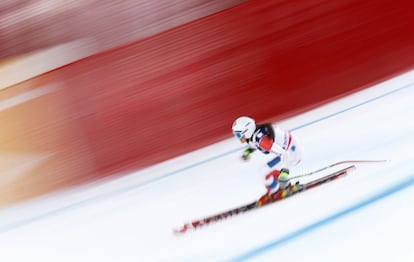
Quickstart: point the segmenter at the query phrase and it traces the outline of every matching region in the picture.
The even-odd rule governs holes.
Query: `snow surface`
[[[304,161],[291,171],[292,175],[304,173],[342,160],[389,160],[385,163],[357,164],[357,169],[345,177],[274,204],[219,222],[181,236],[175,236],[171,231],[186,222],[248,203],[258,198],[264,191],[261,178],[257,175],[267,156],[258,153],[246,164],[239,159],[243,146],[232,138],[121,178],[113,178],[5,209],[0,211],[0,261],[271,261],[414,261],[414,253],[410,249],[414,226],[414,163],[413,159],[414,141],[414,73],[410,72],[363,91],[279,123],[284,128],[290,129],[299,137],[305,148]]]

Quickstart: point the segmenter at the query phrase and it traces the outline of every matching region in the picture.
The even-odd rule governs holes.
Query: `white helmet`
[[[244,116],[237,118],[234,122],[232,126],[233,134],[234,134],[236,138],[240,140],[243,136],[247,139],[251,138],[256,128],[255,121],[254,119]]]

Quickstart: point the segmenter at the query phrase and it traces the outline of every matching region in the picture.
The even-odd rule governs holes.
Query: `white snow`
[[[172,235],[172,230],[186,222],[248,203],[265,192],[258,171],[265,162],[266,156],[256,153],[251,161],[246,163],[239,160],[242,145],[232,138],[121,178],[103,181],[0,211],[0,261],[242,261],[414,261],[414,253],[410,249],[411,237],[414,232],[414,163],[412,159],[414,147],[414,72],[410,72],[317,109],[278,123],[284,128],[292,130],[301,140],[305,148],[304,161],[296,168],[291,170],[292,174],[301,174],[341,160],[368,160],[387,159],[386,163],[357,164],[357,169],[345,177],[274,204],[211,225],[181,236]]]

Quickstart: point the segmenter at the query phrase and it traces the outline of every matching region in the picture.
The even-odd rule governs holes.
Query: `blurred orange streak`
[[[50,75],[45,75],[0,92],[0,121],[2,125],[0,132],[0,205],[9,204],[13,202],[46,193],[62,187],[66,187],[90,179],[94,171],[90,154],[78,124],[76,113],[70,111],[59,82]]]

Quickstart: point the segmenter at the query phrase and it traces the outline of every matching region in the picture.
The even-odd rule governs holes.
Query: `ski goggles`
[[[244,133],[241,132],[243,131],[233,131],[233,135],[238,139],[240,140],[243,136],[244,138]]]

